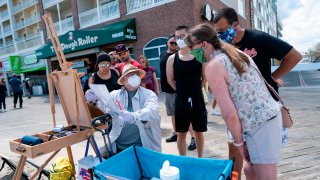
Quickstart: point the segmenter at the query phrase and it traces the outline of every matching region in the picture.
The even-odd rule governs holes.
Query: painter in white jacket
[[[121,107],[121,115],[117,118],[113,117],[112,126],[110,137],[113,152],[119,152],[133,145],[142,146],[157,151],[161,152],[161,137],[160,122],[161,118],[159,112],[159,105],[158,98],[154,92],[145,88],[140,86],[141,79],[145,76],[145,72],[130,64],[124,66],[121,77],[118,79],[118,83],[123,86],[120,90],[115,90],[110,93],[115,102]],[[86,94],[87,101],[87,93]]]

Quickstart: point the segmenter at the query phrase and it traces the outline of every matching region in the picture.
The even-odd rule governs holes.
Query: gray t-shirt
[[[140,146],[142,146],[139,129],[137,125],[135,124],[125,122],[122,129],[120,136],[118,137],[116,141],[117,151],[122,151],[129,147],[133,145]],[[128,91],[128,110],[129,112],[133,112],[132,102],[132,98],[135,94],[138,91]]]

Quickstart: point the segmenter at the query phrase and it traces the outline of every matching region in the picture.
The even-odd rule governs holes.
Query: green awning
[[[63,35],[59,36],[60,43],[65,54],[77,51],[91,48],[103,45],[109,44],[126,40],[137,40],[135,18],[122,21],[118,22],[107,26],[94,29],[76,30],[67,32]],[[56,56],[54,49],[51,42],[50,42],[37,49],[36,52],[37,59],[44,59],[49,57]]]

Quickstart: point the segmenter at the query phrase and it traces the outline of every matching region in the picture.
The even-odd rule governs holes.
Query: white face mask
[[[138,87],[140,85],[141,81],[140,77],[137,75],[133,75],[129,77],[128,80],[128,85],[129,85],[134,88]]]
[[[187,45],[184,40],[184,38],[178,38],[176,41],[177,44],[179,48],[183,48],[187,47]]]

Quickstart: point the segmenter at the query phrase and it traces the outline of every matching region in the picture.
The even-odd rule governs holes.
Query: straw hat
[[[137,67],[134,66],[130,64],[126,64],[123,69],[122,71],[122,75],[121,76],[118,80],[119,81],[117,81],[119,85],[124,85],[123,82],[123,78],[128,74],[133,72],[137,72],[139,75],[141,79],[145,76],[145,71],[137,68]]]

